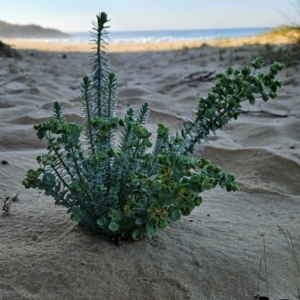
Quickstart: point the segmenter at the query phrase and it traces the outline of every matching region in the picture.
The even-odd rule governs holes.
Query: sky
[[[95,19],[95,15],[105,10],[110,20],[111,31],[122,31],[188,29],[212,29],[258,27],[273,27],[286,23],[286,17],[294,14],[296,0],[181,0],[69,0],[0,0],[0,20],[10,23],[22,25],[33,24],[48,28],[53,28],[68,32],[88,31],[92,28],[91,21]]]

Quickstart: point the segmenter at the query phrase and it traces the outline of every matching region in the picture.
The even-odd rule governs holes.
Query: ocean
[[[219,39],[251,37],[253,37],[266,32],[272,28],[230,28],[226,29],[205,29],[183,30],[172,30],[150,31],[125,31],[123,32],[109,31],[109,43],[153,43],[158,42],[181,41],[193,41]],[[91,40],[89,32],[68,32],[71,36],[70,38],[52,39],[39,39],[46,42],[49,41],[54,42],[52,41],[63,43],[87,43]]]

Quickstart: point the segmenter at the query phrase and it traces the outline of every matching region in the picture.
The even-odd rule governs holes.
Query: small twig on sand
[[[1,87],[11,82],[16,81],[25,77],[26,76],[21,75],[23,76],[19,76],[5,82],[1,84],[0,83],[0,87]]]
[[[254,296],[255,299],[262,300],[269,300],[269,290],[268,285],[267,271],[267,267],[266,250],[265,238],[264,234],[261,234],[262,237],[263,235],[264,253],[264,258],[262,259],[260,259],[259,271],[258,276],[258,283],[257,292]],[[264,260],[265,277],[267,290],[267,294],[268,296],[261,296],[259,292],[260,292],[260,286],[259,288],[260,278],[261,274],[262,260]]]
[[[282,117],[288,117],[288,115],[286,114],[273,113],[262,110],[257,111],[243,110],[240,109],[240,112],[243,113],[247,114],[247,113],[251,114],[250,113],[256,114],[255,113],[259,114],[261,113],[266,114],[271,116]]]
[[[262,234],[263,238],[264,248],[264,254],[265,274],[266,282],[267,292],[268,298],[269,296],[269,289],[268,285],[267,270],[267,265],[266,250],[265,238],[264,234]]]
[[[261,297],[259,291],[260,293],[259,283],[260,283],[261,267],[262,263],[262,259],[260,259],[259,271],[258,276],[258,281],[257,292],[254,296],[255,299],[260,299]]]
[[[16,201],[19,200],[18,197],[19,193],[17,193],[13,198],[12,196],[12,201]]]
[[[289,229],[285,229],[278,225],[279,229],[279,230],[283,232],[289,246],[292,250],[292,255],[295,261],[296,269],[296,282],[297,286],[298,298],[300,300],[300,289],[299,285],[300,271],[299,262],[298,262],[295,250],[294,244],[289,231],[287,230]]]
[[[205,82],[210,81],[215,79],[215,77],[210,77],[217,71],[215,70],[211,72],[207,72],[205,75],[201,75],[202,73],[206,73],[204,72],[196,72],[189,75],[184,78],[185,79],[177,83],[171,85],[168,87],[172,88],[182,84],[197,82]]]

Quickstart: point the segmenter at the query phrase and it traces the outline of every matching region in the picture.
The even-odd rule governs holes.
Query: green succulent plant
[[[47,142],[48,153],[37,157],[39,168],[29,170],[22,183],[27,188],[38,188],[55,199],[55,204],[65,206],[73,221],[91,231],[101,233],[111,237],[130,237],[137,239],[146,236],[152,238],[157,230],[191,213],[195,207],[202,203],[201,193],[218,185],[230,192],[238,190],[235,174],[223,172],[221,167],[213,164],[208,160],[190,156],[201,147],[202,140],[207,141],[210,133],[215,132],[233,119],[237,119],[240,114],[240,102],[247,101],[254,105],[256,99],[261,97],[264,101],[275,98],[277,89],[281,87],[282,82],[275,79],[275,75],[285,67],[275,61],[267,74],[254,74],[265,64],[260,57],[252,63],[252,67],[245,67],[240,71],[230,68],[223,74],[217,75],[217,80],[206,98],[201,98],[191,115],[175,134],[171,134],[167,126],[158,123],[156,141],[152,146],[151,134],[145,127],[150,108],[148,103],[143,103],[137,113],[130,107],[123,118],[117,117],[117,83],[115,74],[110,72],[105,47],[107,40],[107,16],[103,11],[95,21],[93,37],[96,47],[91,59],[92,68],[91,75],[83,78],[80,87],[84,122],[84,126],[66,121],[60,103],[54,102],[52,119],[34,126],[38,138]],[[120,139],[116,141],[117,132]]]

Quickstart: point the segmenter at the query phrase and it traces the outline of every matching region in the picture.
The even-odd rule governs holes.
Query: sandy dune
[[[292,237],[296,256],[299,261],[300,241],[300,108],[299,93],[300,72],[294,69],[289,69],[280,75],[286,83],[280,91],[278,99],[265,103],[259,100],[255,106],[244,105],[240,119],[228,125],[206,146],[202,156],[220,165],[227,171],[236,173],[241,190],[236,193],[228,193],[219,189],[204,193],[204,203],[189,216],[163,230],[152,240],[145,240],[116,247],[101,236],[94,236],[77,227],[65,213],[66,209],[54,206],[54,201],[36,191],[23,189],[21,182],[28,169],[36,166],[35,157],[45,151],[44,145],[36,137],[32,125],[50,118],[52,103],[57,100],[63,102],[68,120],[81,122],[79,91],[79,83],[82,77],[89,72],[87,51],[85,46],[75,46],[71,49],[51,47],[49,43],[45,49],[33,44],[22,45],[10,41],[21,49],[22,60],[0,58],[0,161],[6,160],[9,164],[0,164],[0,183],[2,200],[19,192],[20,200],[11,204],[11,214],[0,219],[0,299],[155,299],[170,300],[193,299],[197,300],[252,299],[258,288],[258,278],[260,294],[266,296],[268,290],[270,299],[297,299],[297,284],[300,285],[300,279],[291,243],[286,239],[288,231]],[[155,132],[157,122],[166,123],[173,131],[188,116],[200,96],[205,96],[212,85],[213,81],[174,85],[192,73],[202,71],[219,73],[230,64],[237,68],[250,63],[255,55],[255,46],[233,44],[223,45],[221,62],[219,44],[189,49],[186,45],[161,48],[158,43],[155,49],[140,46],[129,49],[115,48],[110,56],[112,69],[116,72],[120,84],[119,95],[119,114],[124,113],[127,103],[137,108],[143,101],[148,101],[152,108],[148,124],[151,131]],[[260,262],[266,256],[267,275],[263,263],[260,278],[258,273]],[[66,60],[61,57],[68,50]]]

